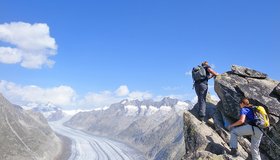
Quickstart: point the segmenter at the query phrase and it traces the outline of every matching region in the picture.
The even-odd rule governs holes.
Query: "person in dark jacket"
[[[202,63],[202,66],[205,70],[207,75],[205,79],[197,82],[196,81],[194,85],[196,93],[198,98],[199,114],[199,119],[200,121],[204,121],[206,114],[206,98],[208,90],[208,80],[218,75],[218,73],[213,70],[209,65],[207,61],[206,61]]]

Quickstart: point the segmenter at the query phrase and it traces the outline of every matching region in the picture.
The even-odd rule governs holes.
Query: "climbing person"
[[[199,65],[198,66],[193,68],[192,72],[192,76],[194,81],[194,86],[198,99],[198,105],[199,111],[198,116],[199,114],[199,120],[203,122],[205,120],[206,112],[206,98],[208,90],[208,80],[218,75],[218,73],[213,70],[209,65],[207,61],[206,61]]]
[[[246,135],[251,136],[251,149],[252,159],[255,160],[261,160],[259,149],[259,147],[263,133],[260,128],[254,125],[251,123],[255,121],[253,107],[247,98],[243,98],[240,103],[240,109],[241,107],[240,114],[240,119],[234,123],[228,126],[228,129],[231,130],[230,141],[231,155],[236,156],[238,156],[237,146],[238,140],[237,141],[238,136],[244,136]]]

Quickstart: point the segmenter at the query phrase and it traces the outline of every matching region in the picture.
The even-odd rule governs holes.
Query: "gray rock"
[[[13,105],[0,94],[0,145],[0,159],[7,160],[14,160],[18,159],[23,160],[30,160],[35,159],[37,160],[54,159],[60,154],[61,148],[61,141],[55,134],[51,129],[48,124],[46,120],[41,113],[36,113],[30,110],[29,111],[23,110],[20,106]]]
[[[247,77],[256,78],[263,79],[267,78],[267,74],[261,72],[248,68],[236,65],[232,65],[232,68],[231,69],[233,73],[243,77]]]
[[[230,149],[228,145],[213,128],[209,127],[207,124],[199,122],[190,112],[185,112],[184,115],[184,134],[185,140],[186,154],[183,159],[228,159],[233,158],[228,154],[230,151]],[[236,159],[244,159],[248,157],[248,153],[240,146],[239,147],[239,151],[242,155]]]
[[[272,80],[267,77],[264,73],[258,72],[244,67],[234,66],[232,72],[228,72],[220,75],[216,77],[215,82],[215,90],[221,101],[219,107],[219,109],[222,113],[224,117],[231,121],[236,121],[239,117],[239,112],[240,108],[239,106],[239,102],[243,97],[247,97],[253,105],[261,105],[265,107],[270,114],[270,119],[271,125],[276,127],[271,127],[269,133],[268,133],[273,140],[279,144],[280,130],[275,126],[280,126],[279,118],[280,108],[280,99],[277,90],[279,85],[279,81]],[[261,148],[271,157],[275,159],[279,159],[280,151],[276,146],[272,144],[268,138],[264,137],[262,140]]]
[[[280,97],[280,83],[275,87],[274,92],[279,99]]]

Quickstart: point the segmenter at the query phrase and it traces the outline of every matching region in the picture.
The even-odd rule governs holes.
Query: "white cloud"
[[[192,70],[188,70],[190,71],[186,71],[185,74],[187,76],[192,76]]]
[[[125,85],[123,85],[119,87],[115,92],[117,96],[125,96],[129,94],[129,90],[127,86]]]
[[[64,109],[74,109],[76,108],[85,109],[109,106],[114,103],[118,103],[124,99],[135,100],[135,99],[142,100],[148,99],[161,100],[165,97],[178,98],[176,99],[184,100],[188,99],[192,94],[184,94],[161,96],[156,96],[151,93],[147,91],[133,91],[129,92],[128,86],[124,85],[120,86],[115,90],[112,91],[108,90],[97,92],[90,92],[83,96],[77,94],[75,90],[71,86],[62,85],[48,88],[44,88],[34,85],[21,85],[3,80],[0,83],[0,92],[13,103],[23,106],[29,107],[33,107],[39,105],[45,105],[51,103]]]
[[[217,101],[217,102],[220,101],[219,97],[216,95],[214,95],[210,94],[212,100]],[[191,101],[194,105],[195,104],[198,102],[198,97],[196,96],[195,95]]]
[[[57,46],[54,38],[50,37],[49,29],[48,25],[43,23],[38,23],[32,24],[21,22],[13,22],[9,23],[0,24],[0,41],[7,43],[10,45],[9,47],[5,46],[0,46],[0,62],[2,63],[13,64],[20,63],[21,67],[37,69],[42,68],[42,66],[52,67],[55,62],[49,59],[50,56],[56,55]]]
[[[158,95],[155,97],[153,97],[154,100],[159,101],[166,97],[169,97],[174,99],[183,100],[181,101],[189,100],[193,99],[194,95],[194,93],[183,93],[181,94],[176,94],[162,95]]]
[[[107,106],[113,103],[119,102],[123,99],[119,97],[114,94],[113,92],[109,91],[103,91],[98,93],[91,92],[93,93],[89,93],[85,96],[78,102],[78,106],[80,106],[88,108],[88,107],[93,108]]]
[[[214,69],[216,67],[215,64],[210,64],[211,68]]]
[[[149,99],[153,98],[153,95],[151,93],[147,92],[146,92],[134,91],[136,92],[132,92],[128,95],[128,99],[132,99],[132,100],[136,99],[141,100]]]
[[[196,96],[194,97],[193,98],[191,101],[194,105],[195,104],[198,102],[198,97]]]
[[[75,92],[71,87],[62,85],[57,87],[49,88],[42,88],[34,85],[30,85],[24,86],[18,85],[12,82],[2,81],[0,83],[0,91],[12,102],[16,104],[22,105],[33,104],[44,104],[51,103],[55,105],[62,106],[70,106],[74,104],[75,102],[76,93]]]
[[[182,86],[166,86],[168,87],[163,87],[164,90],[169,91],[174,91],[179,90],[183,88]]]
[[[15,83],[2,80],[0,83],[0,92],[4,94],[4,96],[8,98],[12,103],[28,107],[36,106],[39,104],[46,104],[51,103],[57,106],[59,106],[65,109],[73,108],[77,107],[82,108],[94,108],[99,107],[110,106],[111,104],[119,102],[124,99],[138,99],[140,100],[153,98],[153,95],[151,93],[147,92],[134,91],[130,93],[128,87],[125,85],[120,86],[114,91],[110,91],[90,92],[83,96],[77,96],[76,91],[69,86],[62,85],[60,86],[48,88],[44,88],[34,85],[29,85],[23,86]]]
[[[18,63],[20,62],[22,58],[22,54],[21,51],[15,48],[5,47],[0,47],[0,62],[3,63],[11,64]]]
[[[113,91],[102,91],[97,93],[95,92],[88,93],[88,94],[78,102],[78,106],[89,107],[93,108],[98,107],[109,106],[114,103],[117,103],[124,99],[128,99],[132,100],[136,99],[140,100],[149,99],[153,98],[153,95],[151,93],[147,92],[143,92],[137,91],[129,92],[129,90],[127,86],[125,85],[121,85],[117,90]]]

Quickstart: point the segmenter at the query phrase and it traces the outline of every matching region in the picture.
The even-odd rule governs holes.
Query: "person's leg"
[[[198,103],[198,116],[202,116],[200,114],[200,110],[203,102],[202,91],[201,83],[197,83],[196,85],[195,83],[195,89],[197,96],[198,100],[197,105]]]
[[[196,92],[198,100],[198,108],[199,110],[198,115],[201,117],[205,117],[206,113],[206,99],[208,87],[208,85],[203,82],[202,83],[196,84],[195,89],[196,87]]]
[[[261,160],[259,149],[260,143],[261,143],[261,139],[263,134],[261,130],[259,128],[255,127],[254,126],[254,131],[255,135],[254,133],[251,137],[251,149],[252,159],[255,160]]]
[[[234,148],[235,149],[237,148],[238,138],[237,140],[238,136],[250,135],[254,135],[253,134],[252,126],[250,125],[245,125],[243,126],[238,127],[234,128],[231,132],[230,139],[230,148]]]
[[[208,85],[204,83],[201,83],[200,88],[201,88],[200,93],[200,101],[199,116],[201,117],[205,117],[206,115],[206,98],[208,89]]]

